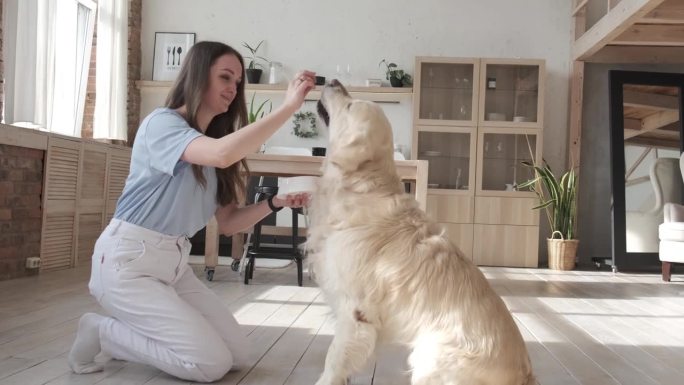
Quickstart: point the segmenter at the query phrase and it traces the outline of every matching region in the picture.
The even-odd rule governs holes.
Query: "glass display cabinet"
[[[429,160],[427,213],[442,225],[447,235],[455,242],[468,258],[481,265],[536,267],[538,262],[539,211],[533,209],[539,202],[532,191],[518,189],[518,185],[534,177],[534,170],[522,162],[541,162],[542,148],[544,85],[545,64],[543,60],[521,59],[488,59],[429,57],[417,57],[414,82],[414,110],[412,148],[412,158]]]

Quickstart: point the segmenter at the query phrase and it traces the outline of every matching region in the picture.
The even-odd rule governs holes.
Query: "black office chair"
[[[244,283],[249,285],[249,280],[253,278],[255,263],[255,258],[262,258],[286,260],[294,260],[297,266],[297,277],[299,286],[303,286],[303,257],[299,248],[300,242],[298,222],[298,217],[303,214],[302,208],[292,208],[292,231],[290,244],[278,244],[262,245],[262,228],[263,222],[273,214],[272,214],[255,224],[251,240],[246,253],[247,260],[244,271]],[[277,194],[278,186],[264,186],[262,177],[259,184],[255,189],[256,193],[254,202],[257,203]]]

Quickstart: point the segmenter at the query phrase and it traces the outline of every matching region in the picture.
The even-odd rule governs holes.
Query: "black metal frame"
[[[610,124],[611,142],[610,148],[612,165],[611,188],[613,202],[612,209],[612,263],[614,271],[620,270],[645,271],[660,270],[660,262],[657,252],[626,252],[625,175],[626,171],[624,145],[624,120],[623,97],[623,85],[628,84],[656,86],[679,87],[679,95],[680,153],[684,150],[684,125],[682,124],[684,116],[684,100],[682,96],[684,89],[684,74],[626,71],[611,70],[609,74],[609,86]]]
[[[291,242],[288,247],[270,247],[262,246],[262,235],[261,231],[264,219],[258,222],[254,225],[252,241],[248,246],[247,261],[244,272],[244,284],[248,284],[253,277],[255,264],[255,259],[260,257],[274,259],[294,260],[297,267],[297,281],[299,286],[303,286],[303,255],[299,248],[300,243],[298,220],[298,216],[304,212],[301,208],[292,208],[292,227]],[[268,199],[271,196],[277,194],[278,187],[260,185],[256,187],[255,203]]]

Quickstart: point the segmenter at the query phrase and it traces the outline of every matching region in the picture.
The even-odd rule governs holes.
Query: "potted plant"
[[[575,266],[576,253],[579,241],[575,238],[576,234],[577,204],[577,176],[573,166],[558,179],[552,171],[547,162],[543,160],[543,166],[536,166],[529,162],[522,163],[535,169],[535,178],[516,186],[518,190],[528,188],[538,196],[540,204],[533,209],[544,209],[551,229],[551,237],[547,239],[549,268],[559,270],[572,270]]]
[[[269,98],[265,100],[255,108],[255,101],[254,101],[256,93],[254,93],[251,99],[248,114],[248,122],[249,124],[253,123],[264,116],[266,112],[264,108],[267,102],[269,105],[269,114],[272,109],[272,104]]]
[[[262,40],[254,47],[245,42],[241,44],[250,51],[250,55],[246,55],[245,57],[249,62],[245,71],[248,82],[252,84],[258,84],[260,80],[263,66],[258,60],[263,60],[264,62],[268,62],[268,59],[257,55],[257,53],[262,44],[263,44],[264,40]]]
[[[401,87],[405,85],[411,85],[412,80],[411,75],[407,73],[403,70],[398,67],[397,64],[389,62],[384,59],[379,63],[379,67],[384,64],[386,68],[386,79],[389,80],[392,87]]]

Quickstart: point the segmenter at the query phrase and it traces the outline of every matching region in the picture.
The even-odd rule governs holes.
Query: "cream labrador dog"
[[[363,368],[380,340],[407,344],[412,350],[409,359],[413,385],[527,385],[536,383],[523,339],[503,301],[492,289],[483,275],[444,235],[442,229],[421,210],[413,197],[405,193],[393,162],[393,138],[390,124],[379,106],[371,102],[352,99],[340,82],[334,81],[323,89],[319,112],[329,124],[330,141],[319,187],[311,202],[311,222],[307,246],[318,282],[336,316],[335,334],[326,358],[325,369],[316,385],[343,385],[352,373]]]

